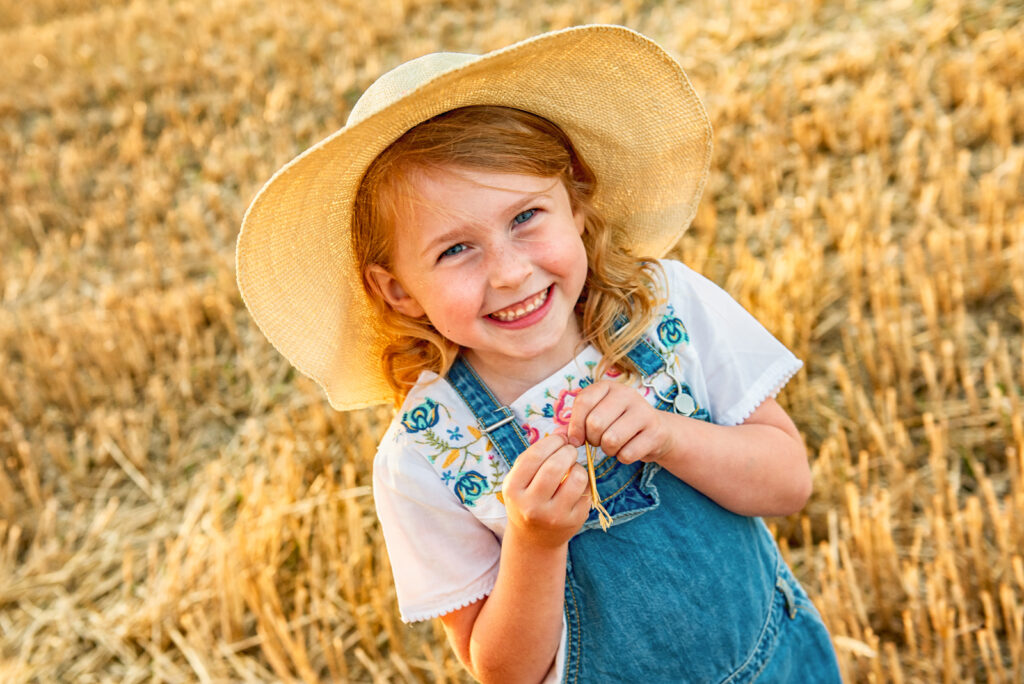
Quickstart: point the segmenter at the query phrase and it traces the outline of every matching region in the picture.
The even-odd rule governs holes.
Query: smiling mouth
[[[488,317],[497,320],[504,322],[511,322],[519,319],[531,313],[544,304],[550,293],[550,287],[549,287],[529,299],[516,304],[501,310],[488,314]]]

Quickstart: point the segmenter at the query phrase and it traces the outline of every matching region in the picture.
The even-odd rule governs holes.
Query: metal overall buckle
[[[644,377],[641,382],[642,386],[649,388],[653,391],[657,399],[664,403],[672,405],[675,412],[681,415],[689,416],[695,412],[697,408],[695,400],[690,394],[685,385],[673,372],[670,365],[666,363],[661,370],[672,380],[675,390],[675,395],[671,398],[663,394],[655,387],[654,378],[657,374]]]

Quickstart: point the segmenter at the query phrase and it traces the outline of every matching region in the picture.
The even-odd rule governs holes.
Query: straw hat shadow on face
[[[662,257],[692,220],[707,176],[713,135],[704,108],[678,63],[653,42],[630,29],[612,26],[585,26],[547,33],[482,56],[440,52],[409,61],[378,79],[357,102],[346,125],[288,163],[263,186],[244,216],[236,250],[237,283],[248,309],[267,338],[295,367],[323,386],[333,407],[342,410],[389,402],[392,393],[378,363],[387,341],[378,324],[375,310],[363,291],[349,237],[353,200],[365,171],[379,153],[413,126],[443,112],[470,105],[499,105],[532,112],[560,126],[593,170],[598,182],[593,204],[611,229],[637,256]]]

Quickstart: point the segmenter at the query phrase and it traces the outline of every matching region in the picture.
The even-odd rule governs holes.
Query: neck
[[[580,352],[584,345],[582,336],[577,326],[572,326],[567,336],[554,352],[536,358],[516,359],[502,358],[498,359],[480,355],[471,349],[465,349],[461,352],[497,399],[504,405],[509,405],[525,392],[542,381],[567,364]]]
[[[466,359],[502,405],[509,405],[529,389],[548,377],[559,368],[565,365],[573,358],[573,354],[566,355],[562,363],[555,365],[544,364],[543,366],[533,365],[528,361],[517,364],[502,364],[498,367],[489,363],[485,360],[468,353]]]

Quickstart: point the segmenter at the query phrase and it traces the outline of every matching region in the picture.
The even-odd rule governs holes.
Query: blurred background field
[[[342,125],[355,98],[377,75],[407,59],[439,49],[481,52],[551,28],[591,22],[623,23],[676,51],[708,108],[717,135],[712,175],[698,219],[674,253],[733,293],[807,363],[781,397],[806,436],[815,478],[814,497],[801,515],[771,521],[785,552],[829,624],[848,682],[1024,681],[1024,7],[1014,2],[834,2],[582,0],[533,4],[501,0],[401,0],[267,3],[248,0],[0,0],[0,682],[466,681],[436,624],[401,625],[369,487],[369,463],[389,408],[340,415],[267,344],[245,312],[234,284],[233,244],[244,209],[263,181],[292,156]]]

